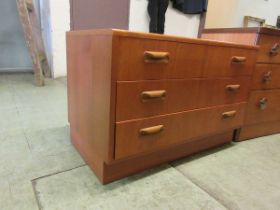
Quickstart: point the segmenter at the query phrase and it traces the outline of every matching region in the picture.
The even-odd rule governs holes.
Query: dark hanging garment
[[[169,0],[147,0],[149,1],[148,6],[148,11],[150,18],[150,22],[149,31],[152,33],[156,33],[163,34],[164,32],[165,18],[165,14],[167,10],[169,2]]]
[[[173,4],[173,7],[182,12],[186,14],[199,14],[203,13],[207,11],[208,1],[209,0],[172,0]]]

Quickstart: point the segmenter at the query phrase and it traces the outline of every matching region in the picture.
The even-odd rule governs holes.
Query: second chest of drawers
[[[236,140],[239,141],[280,132],[280,94],[279,96],[280,88],[280,31],[276,29],[264,28],[233,28],[231,29],[208,29],[204,31],[203,37],[208,39],[234,42],[255,45],[259,45],[260,49],[257,57],[257,61],[251,85],[250,95],[245,118],[245,124],[236,136]]]

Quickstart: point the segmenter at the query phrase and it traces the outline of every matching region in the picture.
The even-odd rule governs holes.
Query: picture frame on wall
[[[246,27],[261,27],[265,25],[266,20],[261,18],[250,16],[244,16],[244,21],[243,26]]]

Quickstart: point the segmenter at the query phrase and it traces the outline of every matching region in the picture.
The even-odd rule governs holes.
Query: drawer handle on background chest
[[[276,56],[278,53],[280,46],[280,44],[279,43],[275,43],[271,49],[270,51],[270,55],[272,56]]]
[[[263,77],[263,82],[270,82],[272,79],[272,72],[270,71],[266,73],[265,73]]]
[[[260,109],[263,110],[267,108],[267,104],[268,102],[267,98],[262,98],[261,100],[260,98],[259,104],[258,104]]]
[[[166,96],[166,91],[164,90],[158,90],[154,91],[145,91],[141,93],[142,102],[143,100],[144,102],[150,100],[160,99],[164,99]]]
[[[240,85],[227,85],[226,87],[226,91],[227,90],[231,92],[236,92],[240,90]]]
[[[232,58],[232,63],[237,64],[244,64],[246,62],[247,58],[246,57],[234,56]]]
[[[167,52],[161,52],[149,51],[145,51],[144,54],[144,61],[147,63],[168,63],[169,61],[169,53]]]
[[[222,116],[224,119],[231,118],[235,116],[236,116],[237,111],[233,110],[235,111],[224,112],[222,115]]]
[[[143,136],[151,135],[159,133],[163,131],[164,126],[163,125],[160,125],[151,127],[147,128],[144,128],[139,130],[139,134]]]

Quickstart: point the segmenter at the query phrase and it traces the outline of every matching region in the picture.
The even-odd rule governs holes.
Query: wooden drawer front
[[[181,80],[141,81],[143,82],[118,82],[117,87],[117,98],[116,121],[121,121],[147,117],[163,114],[167,114],[201,108],[220,105],[244,102],[247,100],[248,96],[250,77],[236,77],[238,78],[216,79],[203,79]]]
[[[241,141],[255,138],[267,135],[275,134],[276,133],[280,133],[280,121],[269,121],[271,122],[261,123],[257,124],[249,125],[242,127],[241,131],[239,135],[235,141]]]
[[[280,88],[280,65],[276,64],[258,64],[253,75],[252,85],[252,89],[258,90],[259,89],[271,89]]]
[[[205,79],[201,80],[200,84],[199,101],[198,108],[201,108],[213,106],[230,104],[243,102],[247,102],[249,93],[249,89],[251,78],[249,77],[236,77],[232,78],[209,79]]]
[[[203,73],[203,77],[207,77],[228,76],[250,76],[255,68],[256,57],[257,55],[255,50],[242,49],[225,47],[215,47],[209,46],[207,52]]]
[[[246,113],[246,117],[245,120],[246,124],[253,124],[263,122],[273,121],[280,120],[280,90],[267,90],[265,91],[252,91],[250,95],[250,96]]]
[[[242,126],[243,122],[245,103],[239,103],[241,104],[230,105],[212,108],[196,110],[161,116],[131,121],[116,123],[115,155],[115,159],[119,159],[145,152],[152,152],[168,145],[172,145],[194,140],[194,138],[201,137],[217,133],[221,133],[228,130],[238,128]]]
[[[117,80],[124,81],[129,80],[127,81],[172,78],[200,77],[202,69],[205,52],[205,46],[201,45],[155,40],[128,38],[120,38],[118,47],[114,54],[114,64],[117,69]]]
[[[258,62],[271,63],[280,63],[280,48],[279,50],[280,44],[280,36],[262,35],[261,36],[259,41],[260,49],[258,56]]]
[[[119,121],[148,117],[156,115],[165,114],[192,109],[198,106],[199,86],[199,80],[161,80],[159,81],[128,82],[119,82],[117,86],[117,99],[116,120]],[[148,92],[152,93],[155,91],[165,91],[165,95],[161,97],[157,98],[146,99],[143,97],[143,93]]]

